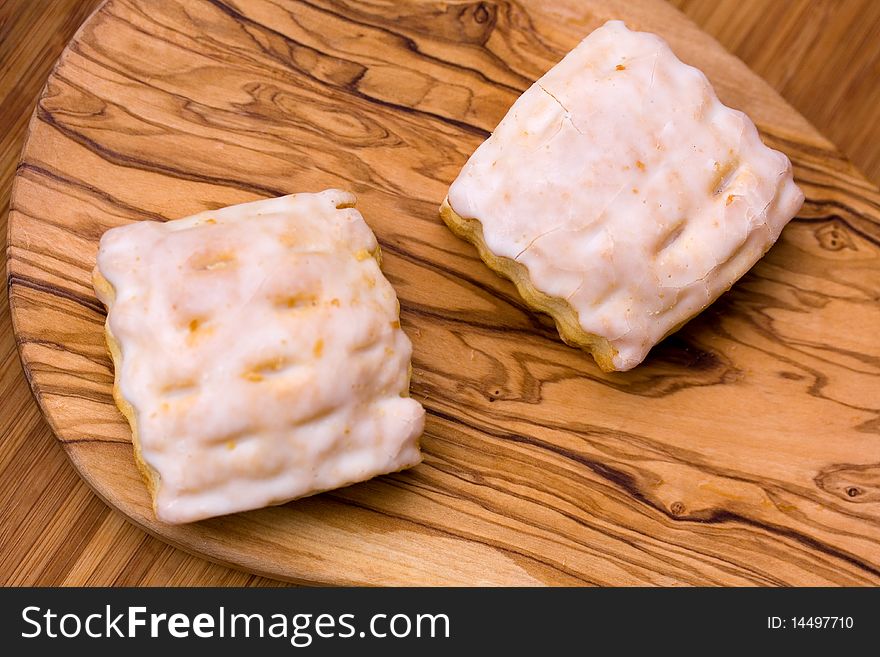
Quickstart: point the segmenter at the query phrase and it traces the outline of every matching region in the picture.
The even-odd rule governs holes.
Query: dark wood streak
[[[489,136],[489,132],[479,127],[460,120],[440,115],[435,113],[422,111],[406,106],[388,102],[362,93],[358,88],[357,84],[360,80],[359,76],[344,87],[352,94],[371,103],[396,111],[428,117],[479,136],[484,139]],[[213,5],[240,23],[252,25],[277,36],[286,42],[290,42],[302,47],[308,47],[293,40],[268,26],[257,23],[236,11],[220,0],[207,0]],[[409,46],[410,41],[406,40],[407,47],[416,52],[418,50]],[[482,76],[478,71],[474,72]]]
[[[623,441],[640,446],[643,451],[661,456],[665,460],[678,461],[684,464],[694,464],[703,471],[733,481],[767,487],[771,486],[819,504],[828,502],[815,495],[808,487],[786,487],[786,482],[778,479],[758,479],[746,473],[718,467],[707,460],[701,458],[698,452],[689,452],[680,449],[673,451],[643,435],[618,431],[613,434],[614,441]],[[503,423],[506,419],[502,416],[495,418],[489,409],[468,404],[459,408],[461,422],[476,431],[480,431],[501,439],[521,440],[520,434],[511,434],[504,431],[503,424],[493,424],[481,418],[479,425],[475,423],[474,413],[482,418],[488,416]],[[583,442],[596,446],[596,440],[611,437],[608,429],[598,425],[545,422],[541,422],[541,427],[557,430],[576,437]],[[418,395],[434,414],[449,420],[449,408],[437,405],[431,398],[432,390],[416,387]],[[840,504],[835,510],[842,513],[852,513],[854,517],[862,517],[856,512]],[[880,517],[866,522],[880,526]],[[528,423],[528,418],[518,417],[518,421]],[[554,445],[548,449],[557,449]]]
[[[756,480],[747,474],[713,467],[710,461],[702,461],[697,453],[690,454],[671,452],[663,449],[645,436],[632,434],[619,434],[616,439],[623,439],[634,444],[639,444],[653,452],[662,453],[664,459],[678,460],[684,463],[695,463],[702,470],[721,477],[735,481],[752,484],[758,484],[764,487],[771,484],[780,490],[786,490],[785,482],[781,481]],[[608,436],[608,431],[600,426],[576,426],[569,424],[556,424],[545,421],[541,426],[554,429],[578,436],[582,440],[593,442],[595,437]],[[804,487],[797,489],[789,489],[787,492],[820,504],[827,502],[811,494],[810,490]],[[471,423],[472,428],[488,432],[497,437],[511,437],[507,434],[499,433],[502,429],[495,428],[491,430],[487,428],[495,425],[478,426]],[[435,412],[439,412],[435,404],[429,401],[430,391],[419,390],[419,395],[426,399],[425,403]],[[468,406],[469,411],[484,414],[490,412],[485,408],[477,409],[476,407]],[[843,506],[835,509],[842,513],[850,513]],[[852,513],[853,517],[859,517],[858,513]],[[878,524],[878,520],[872,520],[872,524]],[[525,421],[524,417],[519,420]]]
[[[638,534],[638,539],[632,539],[623,533],[590,521],[590,509],[581,506],[580,510],[584,512],[580,516],[559,508],[554,511],[583,526],[599,531],[624,543],[630,547],[647,555],[653,554],[641,541],[657,540],[648,533],[634,529],[634,533]],[[492,487],[488,482],[476,473],[460,471],[450,474],[465,483],[473,483],[472,479],[476,477],[480,486]],[[536,502],[536,498],[510,491],[504,491],[508,494],[518,499]],[[481,503],[482,507],[494,514],[503,513],[502,509]],[[431,416],[449,421],[449,417],[432,411]],[[578,541],[579,545],[586,549],[590,548],[589,543]],[[516,481],[517,484],[528,483],[535,487],[537,482]],[[577,500],[569,497],[565,501],[577,505]],[[758,581],[769,581],[756,572],[759,576]],[[742,569],[741,565],[728,562],[738,569]],[[450,422],[453,426],[457,424],[454,420]],[[447,469],[443,469],[447,474],[451,472]],[[558,494],[558,490],[550,492]],[[507,482],[513,483],[508,478]]]
[[[764,522],[758,522],[726,510],[718,510],[708,522],[721,523],[730,521],[741,523],[764,531],[768,531],[793,540],[812,550],[816,550],[836,559],[846,562],[869,573],[875,577],[880,577],[880,568],[873,564],[868,563],[845,551],[834,549],[812,537],[803,533]]]
[[[11,289],[15,286],[20,286],[31,289],[71,301],[100,315],[106,316],[106,311],[101,303],[95,298],[91,298],[76,294],[68,290],[49,284],[13,274],[11,269],[7,275],[7,285]]]
[[[630,497],[659,512],[675,522],[693,522],[703,524],[721,524],[727,522],[740,523],[789,538],[828,555],[848,562],[876,576],[880,576],[880,568],[858,559],[852,555],[833,548],[806,535],[783,527],[762,522],[722,509],[715,509],[705,513],[694,514],[683,517],[660,505],[646,496],[632,477],[627,473],[600,462],[585,457],[573,451],[564,449],[534,438],[517,434],[496,432],[494,437],[513,442],[524,444],[548,451],[586,467],[615,486],[625,491]],[[443,413],[432,407],[430,413],[449,422],[463,424],[477,431],[486,431],[486,428],[470,424],[461,418]]]
[[[104,444],[130,446],[130,441],[125,441],[124,439],[116,440],[93,438],[74,438],[61,441],[65,445],[72,445],[93,443],[94,444]]]
[[[483,82],[493,86],[507,90],[518,95],[531,85],[531,81],[525,76],[517,72],[511,71],[522,81],[519,86],[508,85],[488,77],[485,72],[473,67],[452,64],[445,60],[430,55],[421,51],[416,41],[409,37],[380,23],[352,20],[350,16],[345,16],[339,12],[326,7],[321,7],[313,3],[303,0],[302,4],[343,20],[348,20],[358,25],[374,28],[395,38],[400,39],[408,50],[425,59],[436,63],[442,66],[466,71],[475,75]],[[476,130],[478,134],[488,136],[488,132],[475,126],[468,125],[467,130]],[[499,64],[504,65],[502,61],[496,60]],[[210,0],[215,3],[222,0]],[[511,70],[505,66],[509,72]]]
[[[551,447],[546,450],[564,457],[586,465],[602,478],[611,483],[611,490],[622,490],[627,494],[631,494],[633,490],[638,490],[638,486],[625,484],[621,486],[621,481],[627,481],[631,478],[624,473],[611,469],[600,463],[572,455],[573,453],[566,450],[560,452]],[[647,502],[646,506],[659,511],[668,519],[673,520],[675,524],[692,520],[692,518],[679,518],[674,508],[668,511]],[[623,541],[632,547],[645,551],[644,547],[637,542],[627,538],[618,532],[611,531],[603,526],[600,531]],[[515,435],[495,435],[498,439],[533,445],[543,449],[547,446]],[[597,528],[599,526],[589,522],[590,510],[584,508],[585,514],[578,516],[567,514],[570,518],[586,526]],[[750,571],[757,575],[756,582],[772,583],[781,584],[785,582],[772,578],[768,579],[765,574],[755,571]],[[454,425],[460,424],[457,420],[436,411],[432,410],[431,415],[445,420]],[[648,533],[634,529],[646,542],[657,539]],[[742,564],[736,564],[732,561],[727,562],[739,569],[748,568]],[[696,522],[706,522],[706,518],[695,518]],[[681,506],[679,502],[672,507]],[[689,550],[696,550],[692,545]],[[565,512],[557,509],[560,514]],[[707,552],[700,553],[709,556]]]
[[[854,233],[867,240],[876,246],[880,246],[880,228],[874,219],[866,219],[863,223],[854,221],[849,217],[845,217],[838,214],[819,214],[816,220],[827,220],[832,219],[838,221]],[[829,207],[842,210],[857,219],[861,219],[862,215],[846,205],[834,199],[818,199],[807,202],[806,207],[815,209],[816,213],[822,213]],[[799,216],[794,220],[803,223],[810,223],[815,218]]]
[[[44,177],[64,186],[75,186],[100,198],[111,205],[120,209],[125,213],[142,220],[165,221],[167,218],[146,211],[142,208],[137,208],[127,204],[95,186],[84,181],[61,175],[57,172],[25,161],[21,161],[17,169],[17,175],[22,176],[31,173]],[[59,228],[65,225],[59,222]]]
[[[180,179],[207,183],[220,186],[226,186],[251,192],[255,192],[267,196],[279,196],[284,194],[283,190],[257,185],[243,185],[239,182],[234,180],[197,174],[167,165],[159,165],[114,151],[106,147],[76,131],[70,129],[56,120],[53,114],[44,110],[38,105],[37,116],[40,120],[74,141],[96,153],[109,162],[117,165],[170,175]]]

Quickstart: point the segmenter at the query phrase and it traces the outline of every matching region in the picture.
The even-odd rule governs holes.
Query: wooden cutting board
[[[77,469],[101,497],[146,530],[189,551],[258,573],[293,581],[338,584],[879,584],[880,568],[880,193],[775,92],[674,9],[653,0],[475,3],[395,3],[111,0],[92,16],[67,48],[39,100],[13,190],[8,256],[12,314],[26,372],[44,412]],[[175,528],[155,522],[133,461],[129,431],[111,399],[112,367],[103,342],[104,313],[89,284],[98,240],[107,228],[137,219],[162,220],[252,199],[335,186],[353,190],[386,255],[384,269],[400,295],[403,326],[414,342],[413,395],[428,409],[424,463],[410,471],[286,505]],[[767,257],[712,307],[659,347],[643,365],[625,374],[602,374],[587,356],[560,344],[549,321],[526,310],[510,284],[495,276],[437,220],[437,207],[462,164],[522,91],[590,31],[611,17],[663,35],[682,59],[705,70],[724,102],[750,113],[770,145],[789,154],[808,202]]]

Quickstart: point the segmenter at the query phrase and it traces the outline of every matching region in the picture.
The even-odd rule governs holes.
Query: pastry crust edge
[[[122,350],[119,344],[112,332],[109,321],[109,313],[115,299],[115,290],[112,285],[103,275],[96,266],[92,274],[93,285],[98,297],[108,310],[108,316],[104,324],[105,339],[113,363],[114,373],[114,379],[112,393],[115,404],[128,422],[131,429],[133,450],[136,465],[148,489],[154,514],[158,519],[157,497],[160,481],[159,473],[143,459],[137,426],[137,417],[134,407],[126,400],[121,391]]]
[[[562,341],[570,346],[578,348],[590,353],[600,368],[606,372],[618,371],[613,360],[618,352],[605,337],[585,331],[581,326],[577,312],[567,300],[548,295],[535,288],[531,281],[528,269],[525,265],[505,256],[498,256],[491,252],[484,239],[482,223],[477,219],[462,217],[454,211],[450,205],[447,197],[443,202],[439,211],[441,219],[454,234],[475,246],[483,262],[497,274],[511,281],[528,307],[548,315],[553,319]]]

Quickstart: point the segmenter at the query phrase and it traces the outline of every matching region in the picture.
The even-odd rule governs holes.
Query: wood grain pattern
[[[150,530],[214,558],[296,581],[386,583],[876,583],[880,580],[878,540],[878,257],[878,193],[830,145],[761,81],[668,7],[655,3],[582,3],[560,16],[532,4],[408,5],[393,16],[384,5],[229,3],[217,1],[147,12],[136,2],[110,2],[84,29],[68,50],[40,102],[17,180],[10,218],[10,291],[21,351],[36,393],[74,462],[94,486]],[[109,398],[110,366],[101,341],[102,314],[87,282],[98,237],[110,225],[137,218],[168,218],[265,195],[332,185],[353,188],[386,253],[386,271],[402,297],[403,323],[415,345],[414,393],[429,409],[425,465],[413,471],[283,507],[171,530],[153,524],[131,458],[127,433]],[[706,70],[724,100],[751,113],[771,144],[790,154],[809,203],[768,257],[729,294],[659,349],[648,365],[626,374],[602,375],[586,357],[557,343],[549,324],[525,310],[508,284],[494,277],[436,219],[436,206],[461,164],[520,92],[590,29],[611,15],[663,34],[682,57]]]
[[[230,569],[189,555],[141,531],[126,520],[124,515],[96,498],[72,466],[35,404],[21,368],[9,316],[7,294],[0,295],[0,510],[0,585],[134,585],[139,583],[241,585],[275,585],[279,582]],[[0,123],[4,129],[0,131],[0,239],[6,252],[7,214],[12,178],[18,161],[26,127],[37,95],[61,50],[100,0],[54,0],[50,2],[13,1],[0,4]]]
[[[875,185],[880,185],[880,25],[880,3],[875,0],[669,0],[718,40],[729,51],[742,59],[839,147]]]

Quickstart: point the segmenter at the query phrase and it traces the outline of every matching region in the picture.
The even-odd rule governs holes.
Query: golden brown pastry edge
[[[602,370],[608,372],[617,370],[613,361],[618,351],[604,337],[584,331],[579,322],[577,311],[564,299],[550,296],[536,289],[531,281],[528,270],[524,265],[510,258],[493,254],[485,243],[481,221],[474,218],[464,218],[457,214],[450,205],[446,198],[440,208],[440,217],[454,234],[475,246],[483,262],[497,274],[512,281],[528,307],[548,315],[554,320],[561,339],[567,344],[590,353]]]
[[[136,465],[146,485],[151,498],[154,514],[158,517],[156,504],[160,478],[158,472],[143,460],[137,427],[137,416],[134,408],[123,396],[121,392],[120,381],[122,365],[122,354],[121,349],[110,328],[109,321],[109,312],[115,299],[115,291],[112,285],[102,274],[96,266],[92,275],[93,286],[98,295],[98,299],[107,299],[110,303],[104,303],[108,311],[108,318],[105,322],[104,329],[105,338],[113,364],[114,373],[113,394],[114,402],[128,422],[131,428],[133,449]]]

